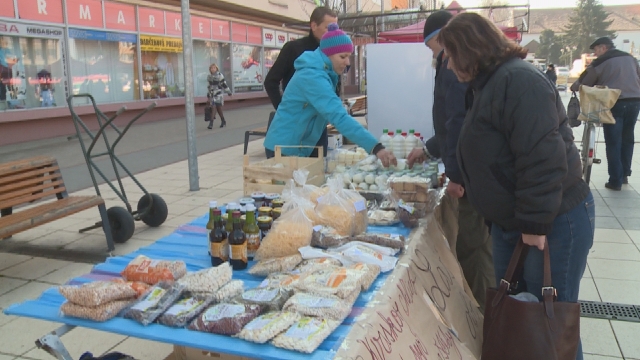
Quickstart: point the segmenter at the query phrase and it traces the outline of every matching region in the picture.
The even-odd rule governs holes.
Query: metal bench
[[[40,156],[31,158],[0,164],[0,239],[5,239],[15,234],[53,221],[93,207],[98,207],[102,222],[102,226],[105,233],[109,251],[114,250],[114,245],[110,226],[104,201],[100,196],[69,196],[67,191],[56,159],[52,157]],[[34,206],[32,204],[53,196],[57,197],[56,201],[47,201]]]

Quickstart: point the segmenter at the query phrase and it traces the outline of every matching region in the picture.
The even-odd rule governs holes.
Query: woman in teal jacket
[[[331,24],[328,31],[323,37],[317,50],[304,52],[294,63],[295,73],[288,85],[264,141],[267,157],[274,157],[275,146],[284,146],[281,150],[283,155],[309,157],[328,123],[334,125],[341,134],[380,159],[385,167],[396,163],[396,158],[379,143],[377,139],[348,114],[335,92],[339,77],[346,69],[349,64],[349,58],[353,51],[353,44],[348,36],[338,28],[338,24]]]

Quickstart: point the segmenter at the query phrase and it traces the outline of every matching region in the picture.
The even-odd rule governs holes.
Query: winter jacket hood
[[[295,72],[284,93],[282,101],[279,105],[264,142],[265,149],[275,150],[275,146],[287,146],[282,149],[282,154],[289,156],[309,156],[328,124],[334,125],[341,134],[371,153],[378,142],[364,127],[348,114],[341,101],[335,92],[339,77],[333,69],[330,59],[318,49],[314,51],[306,51],[294,62]]]

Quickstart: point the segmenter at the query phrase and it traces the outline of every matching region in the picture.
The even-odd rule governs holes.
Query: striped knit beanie
[[[328,56],[340,53],[345,53],[347,52],[352,53],[354,49],[353,44],[349,36],[345,34],[341,29],[340,31],[338,24],[333,23],[328,26],[328,31],[321,39],[319,47],[324,54]]]

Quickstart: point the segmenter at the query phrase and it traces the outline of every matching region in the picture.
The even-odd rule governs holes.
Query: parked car
[[[570,75],[570,71],[568,67],[557,67],[556,69],[557,79],[556,84],[556,88],[560,91],[567,91],[568,85],[568,80]]]

